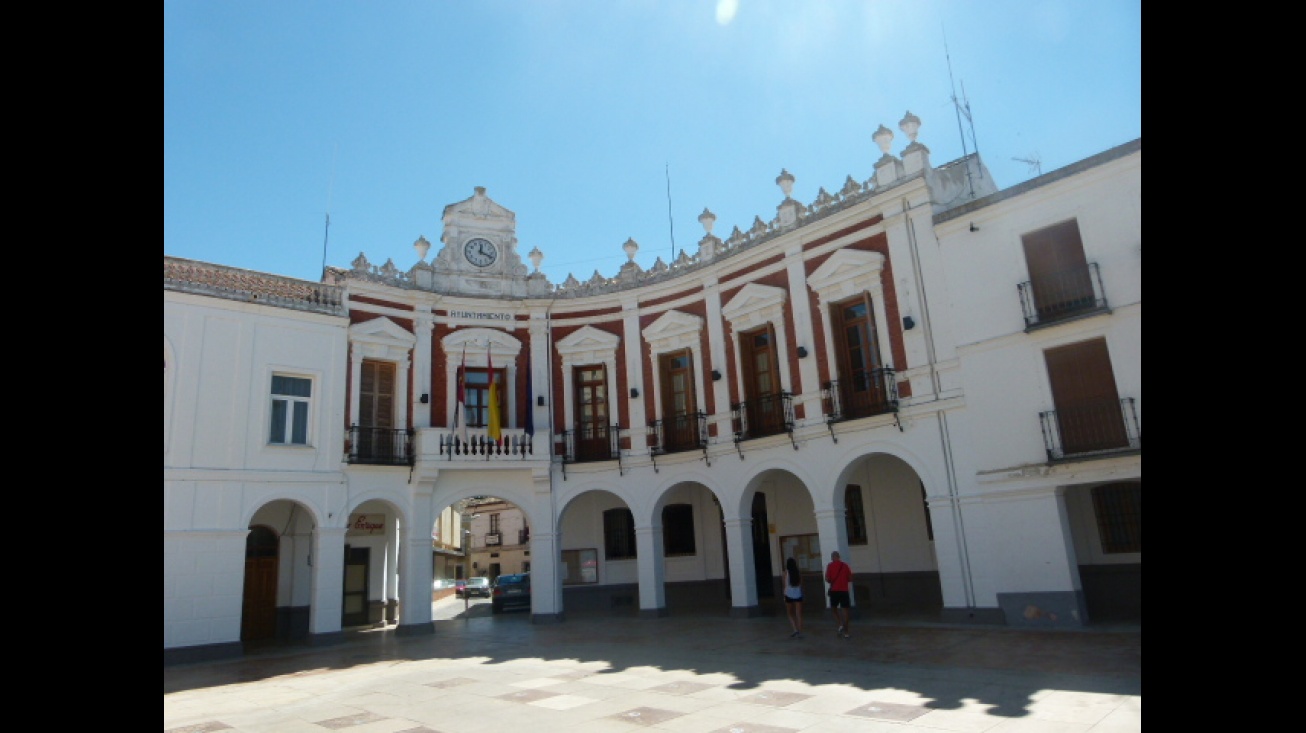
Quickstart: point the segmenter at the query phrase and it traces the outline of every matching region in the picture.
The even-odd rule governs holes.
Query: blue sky
[[[645,269],[685,248],[692,256],[705,231],[696,219],[705,207],[715,213],[717,237],[774,217],[783,195],[774,180],[784,168],[795,176],[793,198],[809,204],[822,188],[836,192],[850,175],[859,182],[872,177],[880,152],[870,137],[881,123],[895,132],[894,155],[909,143],[897,125],[908,109],[922,120],[919,137],[936,165],[962,156],[964,146],[952,95],[969,102],[975,138],[965,122],[966,150],[977,149],[1000,187],[1007,188],[1035,176],[1034,158],[1044,174],[1141,136],[1141,0],[479,0],[375,1],[345,0],[164,0],[164,254],[317,281],[325,264],[345,268],[361,251],[377,266],[389,259],[405,271],[418,261],[411,243],[424,235],[438,252],[442,209],[485,186],[489,197],[516,213],[519,256],[537,246],[545,255],[540,268],[552,282],[615,275],[627,258],[621,247],[629,237],[641,245],[635,260]]]

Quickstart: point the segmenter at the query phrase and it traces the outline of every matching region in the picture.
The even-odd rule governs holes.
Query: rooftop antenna
[[[327,257],[327,247],[329,235],[329,222],[330,224],[329,210],[331,206],[331,202],[336,160],[336,154],[338,151],[338,141],[333,148],[333,158],[328,191],[328,199],[326,208],[322,268],[323,276],[325,272]]]
[[[963,116],[970,128],[970,141],[976,155],[978,156],[978,146],[976,141],[972,116],[969,103],[964,90],[964,81],[961,85],[963,98],[959,101],[956,92],[956,85],[953,79],[950,56],[946,40],[946,30],[944,35],[945,53],[952,92],[951,100],[955,108],[963,152],[963,160],[969,156],[965,132],[962,123]],[[972,178],[972,167],[967,161],[964,165],[971,197],[975,194]]]
[[[669,161],[666,164],[666,175],[669,225],[671,245],[671,261],[674,262],[676,257],[676,248],[674,242],[674,224],[672,216],[671,191],[669,173]]]
[[[1041,175],[1041,158],[1038,152],[1036,151],[1031,153],[1028,158],[1013,157],[1012,160],[1017,162],[1021,162],[1027,164],[1036,177]]]

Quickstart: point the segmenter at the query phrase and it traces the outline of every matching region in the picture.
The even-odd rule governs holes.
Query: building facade
[[[630,260],[613,275],[551,284],[539,270],[542,251],[518,255],[514,214],[477,186],[470,198],[444,208],[439,246],[418,237],[412,266],[373,265],[364,254],[312,283],[165,256],[165,661],[238,654],[243,642],[264,638],[329,640],[353,624],[394,623],[399,633],[431,633],[431,580],[452,569],[459,515],[490,497],[519,512],[521,525],[475,528],[518,554],[500,572],[531,571],[535,622],[565,621],[568,609],[649,616],[706,608],[740,616],[769,612],[776,602],[784,558],[795,556],[808,577],[808,598],[821,603],[825,561],[837,549],[854,569],[853,603],[871,613],[924,613],[955,621],[1060,628],[1141,614],[1141,139],[1001,191],[976,153],[935,167],[910,111],[898,124],[909,142],[896,156],[883,124],[871,136],[882,152],[867,180],[848,179],[805,204],[791,197],[796,177],[782,169],[775,213],[718,238],[708,209],[696,252],[640,269],[634,240],[622,245]]]

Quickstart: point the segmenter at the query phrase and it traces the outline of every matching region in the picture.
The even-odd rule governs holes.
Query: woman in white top
[[[801,638],[802,632],[802,614],[803,600],[800,571],[795,559],[791,557],[786,560],[784,592],[785,604],[789,620],[793,631],[789,637],[793,638]]]

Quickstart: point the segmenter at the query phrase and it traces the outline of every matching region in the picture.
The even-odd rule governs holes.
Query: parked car
[[[482,597],[489,598],[491,594],[491,587],[489,578],[485,577],[473,577],[459,582],[464,584],[458,586],[455,591],[456,597],[461,598]]]
[[[531,606],[531,586],[529,573],[501,575],[496,580],[492,590],[492,612],[498,614],[509,608],[524,608],[529,610]]]

